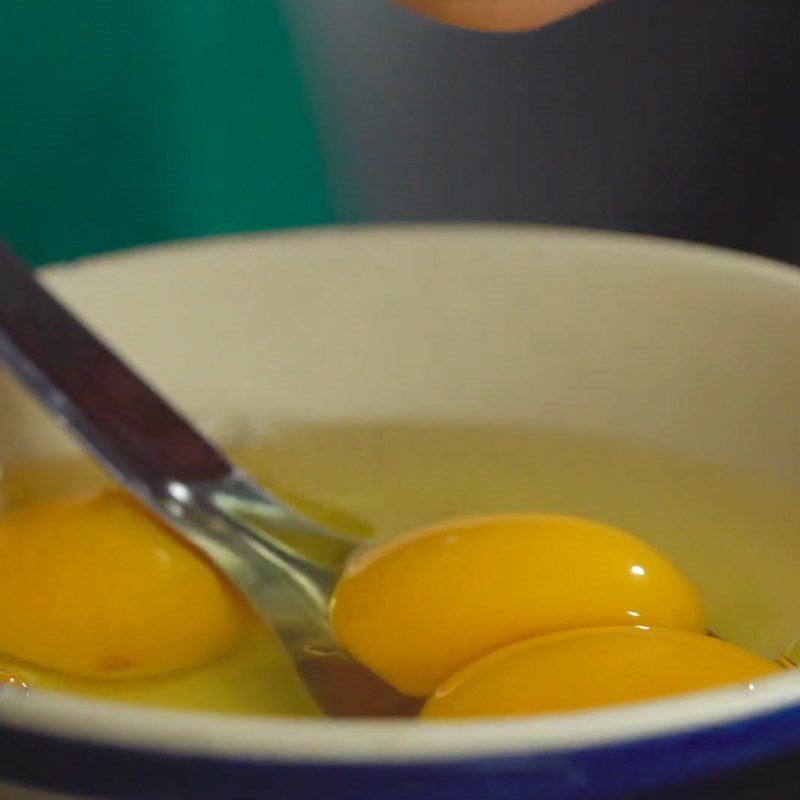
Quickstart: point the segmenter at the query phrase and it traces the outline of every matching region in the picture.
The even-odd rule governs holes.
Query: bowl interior
[[[800,326],[800,277],[784,266],[707,248],[634,237],[521,227],[438,227],[353,229],[217,239],[116,254],[45,272],[45,281],[210,434],[227,442],[245,441],[257,433],[294,436],[306,448],[316,437],[367,426],[373,431],[403,425],[423,434],[427,428],[557,431],[683,454],[793,487],[800,478],[800,352],[791,344]],[[790,580],[800,567],[800,551],[784,531],[767,527],[756,542],[718,541],[721,568],[710,571],[694,563],[692,542],[684,542],[679,556],[719,594],[733,580],[727,558],[760,559],[748,574],[742,604],[752,603],[769,627],[757,644],[768,649],[792,634],[800,608]],[[0,464],[74,454],[76,448],[6,379],[0,376]],[[796,692],[793,681],[782,680],[775,702]],[[667,706],[692,717],[691,705],[672,700]],[[734,693],[730,711],[747,705]],[[69,712],[92,704],[74,702]]]

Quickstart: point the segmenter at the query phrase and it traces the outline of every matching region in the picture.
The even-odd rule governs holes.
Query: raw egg
[[[403,693],[425,697],[446,678],[490,652],[520,640],[557,631],[602,626],[640,625],[705,632],[705,618],[701,601],[693,585],[672,563],[637,537],[607,525],[573,517],[523,514],[491,516],[450,522],[365,547],[350,560],[337,587],[332,606],[332,623],[338,639],[354,657]]]
[[[120,491],[109,489],[82,500],[58,500],[21,508],[0,520],[0,637],[0,650],[18,659],[64,673],[96,678],[150,676],[198,667],[220,657],[239,643],[253,620],[253,614],[214,568],[146,511]]]
[[[564,711],[650,699],[729,684],[744,683],[781,670],[776,664],[724,641],[688,631],[623,627],[567,631],[530,639],[492,653],[445,681],[427,702],[422,711],[422,718],[469,718],[511,716]]]

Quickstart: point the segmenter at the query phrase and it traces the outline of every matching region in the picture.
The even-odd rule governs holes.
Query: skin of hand
[[[519,31],[537,28],[578,12],[596,4],[599,0],[397,0],[400,4],[443,23],[484,31]]]

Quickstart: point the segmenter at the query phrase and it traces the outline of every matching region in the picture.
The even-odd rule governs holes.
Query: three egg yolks
[[[701,599],[689,580],[669,561],[638,538],[606,525],[572,517],[518,514],[455,521],[359,548],[347,565],[332,600],[331,619],[335,635],[351,655],[405,694],[427,698],[423,718],[490,716],[560,710],[642,699],[751,679],[779,668],[775,664],[708,636]],[[108,489],[85,499],[52,501],[19,509],[0,519],[0,607],[14,612],[0,616],[0,652],[51,670],[92,678],[146,677],[201,667],[232,652],[257,622],[247,605],[206,560],[120,491]]]

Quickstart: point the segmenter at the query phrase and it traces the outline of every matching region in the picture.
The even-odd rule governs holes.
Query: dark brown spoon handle
[[[124,483],[129,484],[132,476],[145,483],[149,492],[159,492],[167,481],[201,483],[219,480],[232,472],[232,467],[223,455],[207,441],[37,281],[30,269],[0,240],[0,358],[60,421],[73,430]]]

